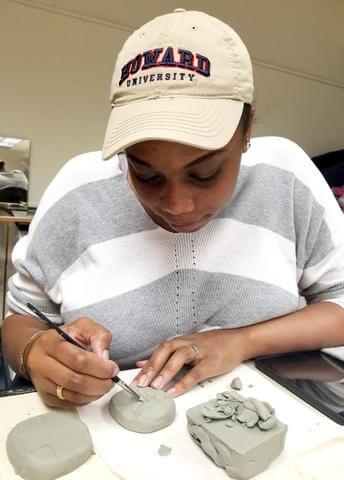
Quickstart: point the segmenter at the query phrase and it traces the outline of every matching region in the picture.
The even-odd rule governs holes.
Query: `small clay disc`
[[[16,473],[25,479],[32,480],[51,480],[71,472],[89,458],[93,450],[91,438],[86,425],[73,412],[63,411],[55,411],[32,417],[19,423],[12,429],[7,438],[6,447],[8,457]]]
[[[127,392],[123,390],[115,394],[111,399],[109,405],[109,411],[114,420],[123,427],[129,430],[141,433],[149,433],[163,428],[171,424],[175,416],[175,401],[163,391],[149,387],[133,387],[145,400],[144,402],[139,401]]]

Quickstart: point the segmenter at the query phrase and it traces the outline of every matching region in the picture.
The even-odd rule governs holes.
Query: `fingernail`
[[[154,388],[160,388],[160,385],[161,387],[163,381],[163,377],[162,376],[158,376],[151,384]]]
[[[145,387],[147,383],[147,376],[148,375],[144,374],[138,379],[138,386],[143,387]]]
[[[167,395],[172,396],[173,396],[173,395],[176,391],[176,389],[174,388],[170,388],[166,393]]]

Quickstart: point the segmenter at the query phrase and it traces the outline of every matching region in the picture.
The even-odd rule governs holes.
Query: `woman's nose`
[[[173,215],[180,215],[194,211],[194,200],[191,192],[187,188],[183,188],[176,186],[171,185],[166,187],[161,199],[161,210],[166,213]]]

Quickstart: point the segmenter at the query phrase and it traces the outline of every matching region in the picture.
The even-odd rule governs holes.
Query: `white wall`
[[[254,134],[261,135],[271,134],[287,136],[302,145],[311,156],[344,147],[344,0],[192,0],[177,1],[171,0],[107,0],[69,1],[35,0],[36,3],[77,7],[83,4],[104,10],[103,20],[92,21],[84,16],[71,16],[64,11],[28,7],[29,0],[0,0],[0,34],[1,56],[0,93],[0,134],[30,138],[32,142],[30,204],[37,204],[47,184],[68,158],[82,152],[101,148],[109,110],[108,99],[110,82],[116,54],[131,28],[137,26],[154,16],[181,6],[185,8],[203,10],[220,18],[234,27],[246,42],[253,58],[256,87],[257,121]],[[112,22],[123,23],[132,27],[118,26]]]
[[[108,100],[111,75],[117,50],[126,37],[127,33],[93,23],[13,3],[6,0],[0,0],[0,37],[1,53],[0,98],[0,132],[10,136],[31,138],[31,164],[29,200],[31,205],[37,204],[46,186],[59,169],[70,157],[82,152],[101,148],[109,109]]]

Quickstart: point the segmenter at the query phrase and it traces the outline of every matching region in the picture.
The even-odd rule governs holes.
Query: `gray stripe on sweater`
[[[307,300],[307,303],[320,302],[333,299],[334,300],[344,299],[344,281],[335,284],[330,286],[323,282],[319,281],[312,285],[308,288],[303,291],[303,294]]]
[[[16,267],[24,276],[31,275],[42,289],[49,290],[65,270],[88,248],[97,243],[143,231],[151,230],[157,227],[138,202],[121,175],[112,178],[89,183],[71,191],[53,205],[39,222],[29,245],[24,266],[16,263]]]
[[[316,201],[311,190],[296,178],[294,174],[280,168],[264,164],[258,164],[253,166],[242,165],[237,185],[230,204],[221,212],[220,217],[225,218],[229,217],[244,223],[264,227],[297,244],[297,267],[301,269],[315,265],[325,258],[334,248],[331,233],[324,219],[324,207]],[[296,238],[295,232],[300,236]],[[289,208],[291,204],[293,211]]]
[[[24,265],[15,265],[23,275],[31,275],[42,288],[50,289],[65,270],[91,245],[111,239],[156,228],[154,222],[150,219],[121,175],[109,179],[89,183],[70,192],[52,206],[39,223],[30,243]],[[242,166],[236,190],[231,202],[218,216],[229,217],[244,223],[260,226],[269,229],[295,243],[295,228],[300,232],[297,241],[297,266],[301,269],[315,265],[330,253],[333,248],[331,234],[323,219],[324,208],[313,199],[311,191],[297,180],[293,174],[272,166],[261,164],[252,167]],[[290,203],[295,195],[294,212],[287,208]],[[263,191],[262,185],[269,185]]]
[[[273,318],[296,310],[299,298],[282,289],[266,283],[243,277],[224,274],[185,270],[180,281],[178,315],[176,311],[176,279],[173,273],[148,285],[111,299],[68,312],[63,316],[66,323],[86,314],[112,331],[113,338],[110,351],[111,357],[117,361],[122,369],[134,367],[136,360],[148,358],[152,351],[160,342],[176,335],[198,331],[203,324],[225,328],[235,328],[252,324]]]

